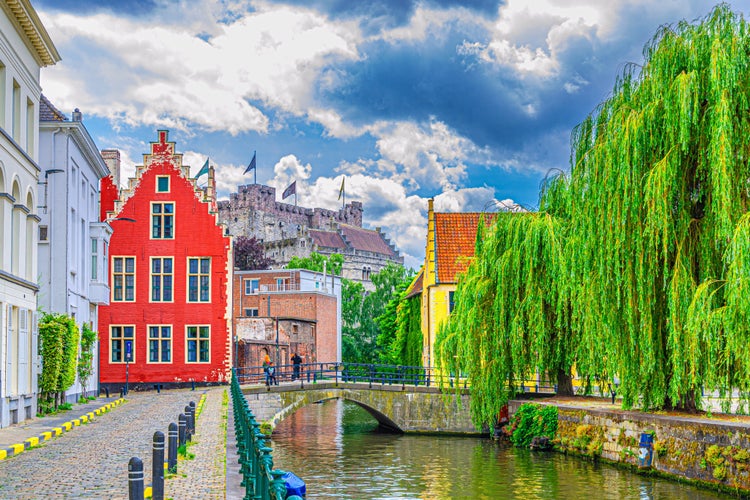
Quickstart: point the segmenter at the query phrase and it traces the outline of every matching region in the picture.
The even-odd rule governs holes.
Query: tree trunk
[[[557,395],[566,396],[573,396],[574,392],[572,382],[572,377],[569,372],[562,369],[558,369],[557,376]]]

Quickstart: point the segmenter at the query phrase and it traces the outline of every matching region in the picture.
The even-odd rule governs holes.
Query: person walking
[[[295,352],[292,357],[293,367],[293,373],[292,380],[295,380],[300,378],[300,372],[302,360],[302,358]]]
[[[273,363],[267,353],[264,358],[263,365],[263,371],[265,375],[265,385],[269,387],[271,379],[272,368]]]

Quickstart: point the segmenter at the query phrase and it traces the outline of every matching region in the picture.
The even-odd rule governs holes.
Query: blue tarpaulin
[[[305,482],[293,473],[291,472],[287,472],[281,477],[285,482],[287,492],[287,496],[298,495],[296,496],[304,497],[306,494],[306,487]]]

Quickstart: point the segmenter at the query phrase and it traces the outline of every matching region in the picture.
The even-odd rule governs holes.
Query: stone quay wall
[[[646,471],[655,471],[665,476],[711,486],[727,491],[750,495],[750,425],[744,422],[650,414],[632,411],[610,410],[555,404],[558,408],[558,429],[554,441],[558,451],[580,455]],[[647,454],[640,447],[641,434],[649,434],[653,440],[651,453]],[[509,402],[509,410],[512,415],[524,401]],[[554,404],[541,401],[535,401],[541,404]]]

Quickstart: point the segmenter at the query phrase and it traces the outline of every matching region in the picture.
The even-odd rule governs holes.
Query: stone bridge
[[[472,423],[469,408],[470,397],[468,393],[457,399],[455,394],[442,392],[435,387],[391,385],[371,385],[367,383],[346,383],[324,382],[302,386],[295,384],[285,384],[270,387],[260,386],[244,386],[242,390],[254,415],[259,422],[268,422],[274,427],[282,420],[304,406],[331,399],[342,399],[354,402],[370,413],[381,426],[393,431],[408,433],[430,433],[472,435],[484,435],[488,433],[477,430]]]

